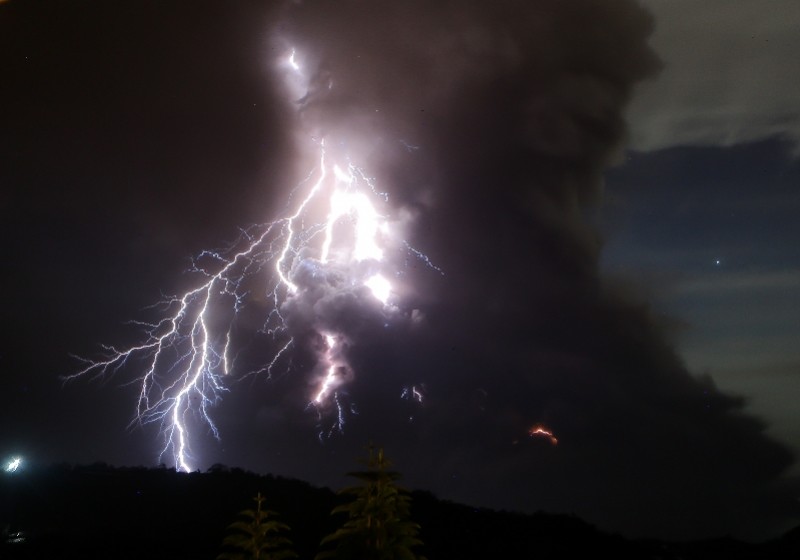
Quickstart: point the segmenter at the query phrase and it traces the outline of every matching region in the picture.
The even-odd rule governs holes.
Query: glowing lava
[[[535,425],[529,429],[528,433],[530,437],[543,437],[549,439],[552,445],[557,445],[558,441],[551,431],[540,425]]]

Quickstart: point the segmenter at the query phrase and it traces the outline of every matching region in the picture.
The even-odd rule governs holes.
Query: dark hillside
[[[5,474],[0,478],[0,527],[3,531],[0,558],[6,560],[58,558],[213,560],[218,553],[227,527],[241,510],[254,507],[253,499],[259,491],[266,499],[264,506],[279,513],[280,519],[292,528],[289,535],[301,560],[311,560],[318,551],[320,538],[336,529],[341,519],[329,513],[342,500],[330,489],[314,487],[304,482],[218,466],[204,473],[181,474],[166,468],[116,468],[101,463],[88,466],[60,465]],[[412,492],[412,517],[420,526],[424,546],[417,551],[429,560],[502,558],[523,559],[612,557],[618,559],[784,559],[800,557],[800,542],[797,529],[774,541],[756,545],[725,539],[693,543],[667,543],[656,541],[635,541],[602,532],[574,516],[539,513],[531,515],[492,511],[440,500],[428,492]]]

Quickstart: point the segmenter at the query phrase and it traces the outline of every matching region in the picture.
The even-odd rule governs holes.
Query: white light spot
[[[386,278],[378,274],[371,277],[364,283],[371,291],[375,297],[385,305],[386,305],[391,291],[391,285]]]

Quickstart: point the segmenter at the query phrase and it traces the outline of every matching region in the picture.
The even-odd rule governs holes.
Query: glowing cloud
[[[225,251],[205,251],[196,257],[192,270],[204,280],[195,288],[159,302],[165,316],[153,323],[138,323],[145,331],[145,342],[122,349],[104,345],[107,355],[98,361],[81,358],[85,366],[66,380],[91,375],[104,376],[135,364],[140,367],[137,409],[132,424],[158,423],[163,442],[159,458],[169,454],[178,470],[192,471],[195,463],[191,445],[199,424],[206,424],[215,438],[221,438],[210,412],[230,386],[223,378],[263,373],[270,377],[278,367],[288,372],[291,352],[297,342],[288,325],[296,307],[312,308],[320,286],[357,295],[361,287],[374,298],[368,306],[385,320],[402,315],[390,300],[394,292],[389,276],[401,274],[386,254],[418,258],[437,271],[428,258],[401,239],[394,239],[388,226],[387,194],[378,192],[371,178],[345,154],[336,162],[327,149],[327,138],[316,139],[308,132],[309,144],[316,152],[316,165],[291,193],[284,218],[243,230],[239,239]],[[316,410],[320,420],[320,436],[343,430],[346,415],[339,393],[352,376],[341,374],[350,370],[346,361],[345,334],[315,315],[309,322],[325,347],[316,357],[324,373],[309,397],[308,406]],[[255,370],[236,371],[234,328],[238,313],[247,305],[252,282],[265,279],[269,307],[261,330],[270,336],[277,350],[267,364]],[[278,65],[289,70],[287,84],[292,92],[310,87],[294,49]],[[328,428],[321,425],[331,411],[334,417]],[[308,306],[294,305],[307,300]]]

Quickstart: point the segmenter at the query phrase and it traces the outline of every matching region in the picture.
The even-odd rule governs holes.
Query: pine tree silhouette
[[[240,519],[232,523],[228,527],[229,534],[223,540],[224,551],[217,556],[217,560],[283,560],[297,557],[296,553],[291,549],[291,541],[281,534],[289,530],[289,526],[277,520],[277,512],[262,509],[263,498],[260,491],[254,499],[257,504],[256,510],[248,509],[239,512]]]
[[[390,469],[391,465],[382,448],[375,449],[370,443],[368,457],[362,460],[367,466],[367,470],[347,473],[362,483],[342,489],[338,494],[352,496],[352,500],[333,509],[331,515],[345,513],[349,517],[339,529],[323,538],[320,545],[333,547],[317,554],[314,560],[325,560],[331,558],[369,560],[424,560],[411,549],[423,544],[418,535],[420,527],[410,519],[410,508],[411,498],[407,491],[396,484],[401,475]]]

